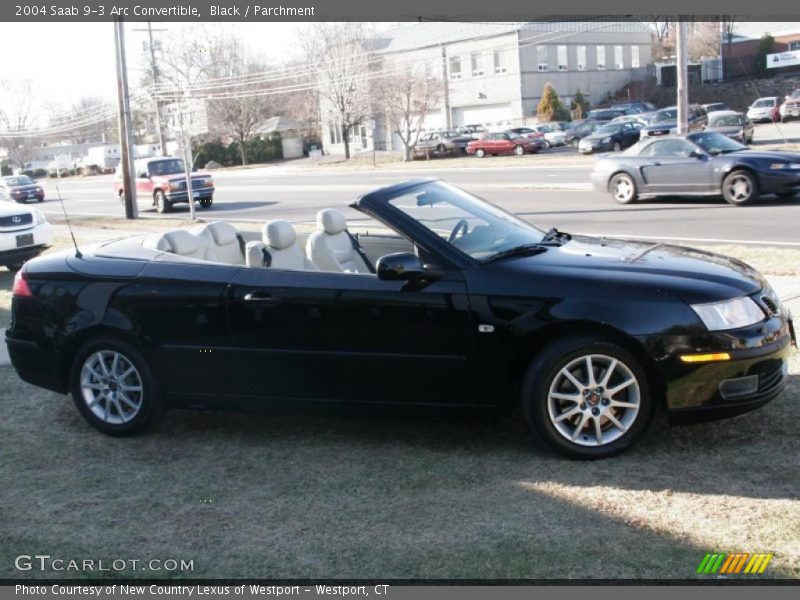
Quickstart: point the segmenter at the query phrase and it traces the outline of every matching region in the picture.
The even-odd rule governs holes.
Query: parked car
[[[617,123],[612,122],[603,125],[597,129],[590,135],[580,140],[578,147],[579,152],[583,154],[589,154],[599,152],[606,152],[610,151],[617,152],[629,147],[639,141],[642,124],[633,122]]]
[[[596,109],[588,111],[585,118],[596,121],[606,122],[610,121],[617,117],[627,115],[626,109]]]
[[[184,162],[181,158],[167,157],[169,158],[155,158],[137,159],[135,163],[137,196],[150,198],[159,213],[169,212],[174,204],[189,202]],[[200,208],[210,208],[213,202],[214,186],[213,179],[210,174],[202,173],[196,173],[191,176],[193,197],[192,201],[199,201]],[[119,199],[123,200],[123,185],[121,171],[114,182],[114,191]]]
[[[480,138],[484,134],[488,133],[488,131],[483,125],[475,124],[473,125],[464,125],[457,127],[457,132],[462,135],[466,135],[471,137],[474,139]]]
[[[708,113],[722,111],[726,111],[730,110],[726,103],[720,102],[715,102],[717,103],[701,104],[702,108]]]
[[[480,139],[470,141],[467,147],[467,153],[476,157],[481,158],[488,154],[494,156],[502,154],[509,154],[522,155],[526,153],[536,153],[540,150],[541,146],[539,141],[508,132],[503,132],[499,133],[489,133],[485,135]]]
[[[455,131],[439,131],[426,134],[417,142],[414,148],[414,154],[417,156],[426,156],[435,154],[441,156],[464,153],[467,145],[473,138],[470,136],[460,134]]]
[[[543,135],[545,143],[545,147],[560,146],[565,145],[566,141],[566,135],[560,128],[550,123],[542,123],[533,126],[533,130]]]
[[[749,144],[753,142],[754,128],[753,124],[745,114],[734,111],[716,111],[708,114],[708,124],[705,131],[720,133],[740,142],[744,144]]]
[[[659,110],[655,113],[649,125],[641,130],[642,137],[667,135],[677,131],[677,107],[670,107]],[[687,118],[689,131],[701,130],[706,126],[708,119],[706,111],[698,104],[689,105]]]
[[[392,234],[362,234],[354,244],[343,213],[328,208],[317,215],[318,230],[308,237],[304,256],[293,228],[287,221],[270,221],[262,231],[238,230],[228,223],[209,223],[194,232],[182,228],[106,242],[77,256],[69,250],[28,262],[13,281],[12,322],[5,335],[12,365],[24,381],[60,393],[70,393],[80,414],[95,428],[110,435],[130,435],[152,425],[166,407],[339,408],[349,414],[361,407],[408,412],[428,408],[441,412],[499,415],[521,410],[534,432],[555,450],[567,456],[589,459],[610,457],[632,446],[644,435],[656,411],[663,407],[675,423],[726,417],[753,410],[776,397],[786,385],[793,332],[791,319],[761,274],[736,259],[667,244],[573,236],[552,229],[546,232],[460,189],[437,180],[413,180],[368,193],[349,206],[391,229]],[[247,248],[268,248],[273,260],[268,267],[238,251],[237,237],[247,241]],[[72,426],[56,418],[52,428]]]
[[[629,122],[633,123],[637,123],[643,126],[647,126],[647,122],[638,115],[622,115],[624,116],[617,117],[612,120],[611,123],[625,123]]]
[[[25,203],[29,200],[35,200],[38,202],[43,202],[45,198],[45,193],[43,188],[28,176],[22,175],[17,176],[12,176],[0,177],[0,199],[13,200],[19,203]]]
[[[67,177],[76,173],[76,161],[68,156],[57,156],[54,160],[49,163],[47,167],[47,175],[50,177]]]
[[[624,204],[632,203],[642,196],[699,195],[720,195],[732,205],[740,206],[751,203],[762,194],[773,194],[788,198],[800,192],[800,153],[768,151],[754,151],[722,134],[705,131],[659,138],[646,138],[623,153],[602,157],[595,163],[591,178],[596,191],[609,192],[617,202]]]
[[[53,229],[39,209],[24,207],[8,201],[1,201],[0,206],[0,266],[4,266],[13,271],[18,269],[28,260],[38,255],[51,245],[53,238]]]
[[[800,89],[798,89],[793,91],[791,95],[785,97],[787,98],[779,108],[779,112],[782,122],[786,122],[792,119],[800,118]]]
[[[652,103],[647,101],[637,100],[635,101],[629,101],[616,103],[610,106],[610,109],[623,111],[634,110],[639,113],[656,111],[656,106]]]
[[[574,121],[569,128],[565,132],[565,143],[577,148],[579,144],[580,140],[590,135],[599,127],[605,123],[593,120],[586,119],[584,120]]]
[[[754,101],[749,108],[747,112],[747,117],[753,122],[777,122],[780,118],[780,101],[778,97],[762,97]]]

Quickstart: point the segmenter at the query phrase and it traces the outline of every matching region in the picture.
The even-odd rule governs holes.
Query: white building
[[[374,55],[381,58],[381,69],[388,70],[404,65],[410,65],[427,75],[441,80],[445,89],[440,108],[426,117],[425,129],[432,130],[479,123],[491,130],[503,129],[533,120],[544,85],[551,82],[562,100],[567,104],[578,89],[594,104],[632,81],[645,78],[647,66],[651,58],[651,32],[645,23],[630,21],[575,20],[563,22],[493,23],[464,23],[428,22],[411,24],[383,32],[370,44]],[[351,150],[397,150],[402,147],[376,115],[351,132]],[[336,115],[323,101],[321,106],[323,143],[328,152],[336,154],[344,151]]]

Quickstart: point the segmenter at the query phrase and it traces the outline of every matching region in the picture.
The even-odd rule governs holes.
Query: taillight
[[[27,280],[27,274],[23,268],[17,272],[14,278],[12,290],[12,296],[20,298],[29,298],[34,297]]]

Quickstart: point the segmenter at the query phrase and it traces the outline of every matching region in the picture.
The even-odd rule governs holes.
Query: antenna
[[[75,248],[75,254],[76,258],[82,258],[83,256],[78,247],[71,225],[60,191],[59,185],[56,185],[56,189],[69,232]]]

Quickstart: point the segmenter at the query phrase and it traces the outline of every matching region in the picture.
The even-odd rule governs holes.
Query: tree
[[[675,36],[673,35],[675,28],[675,20],[666,16],[658,15],[650,18],[649,22],[651,27],[652,37],[652,55],[654,60],[659,61],[675,55]]]
[[[409,67],[397,74],[379,77],[374,84],[374,94],[375,102],[391,129],[401,141],[404,147],[404,162],[412,159],[413,149],[417,142],[426,117],[432,109],[436,109],[442,96],[443,86],[440,80],[425,75]]]
[[[736,24],[736,20],[735,16],[729,15],[723,15],[721,18],[721,23],[722,33],[726,42],[725,49],[725,58],[723,61],[723,77],[726,81],[730,79],[733,37]]]
[[[581,91],[578,88],[570,103],[570,111],[571,109],[573,119],[582,119],[590,109],[590,104]]]
[[[541,121],[557,121],[568,120],[569,113],[561,101],[553,85],[549,82],[545,84],[540,101],[537,108],[537,115]]]
[[[317,87],[324,110],[329,111],[337,119],[344,146],[346,160],[350,158],[350,132],[369,116],[371,107],[368,77],[371,70],[369,61],[365,53],[367,36],[363,23],[353,22],[343,23],[318,23],[303,40],[307,63],[316,67],[317,79]]]
[[[776,53],[775,40],[771,34],[766,34],[761,37],[757,51],[754,59],[753,72],[756,77],[772,77],[775,73],[775,69],[767,69],[767,55]]]
[[[7,148],[9,160],[19,168],[32,159],[36,143],[33,136],[26,133],[36,125],[36,120],[41,108],[40,97],[32,80],[13,80],[1,79],[0,84],[0,131],[7,131],[7,135],[0,134],[0,144]]]
[[[51,107],[49,111],[53,116],[49,120],[49,127],[56,128],[60,125],[73,122],[75,126],[64,132],[53,136],[57,142],[68,137],[74,144],[82,144],[90,142],[106,141],[110,132],[114,129],[115,118],[111,116],[98,121],[95,120],[104,114],[113,114],[113,108],[111,104],[102,98],[85,96],[80,98],[68,107]]]

